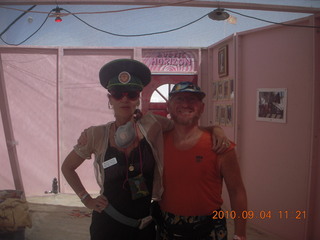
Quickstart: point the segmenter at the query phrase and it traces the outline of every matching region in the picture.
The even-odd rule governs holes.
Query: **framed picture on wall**
[[[223,81],[218,81],[218,84],[217,89],[218,87],[217,91],[218,95],[218,99],[223,99]]]
[[[232,126],[233,120],[233,108],[231,104],[227,104],[229,105],[226,105],[226,126]]]
[[[213,101],[214,100],[216,100],[218,95],[217,92],[217,82],[213,82],[212,89],[213,94],[212,92]]]
[[[260,89],[257,89],[257,93],[256,116],[256,120],[259,121],[264,121],[284,123],[286,122],[287,100],[287,89],[283,88],[264,88]]]
[[[225,80],[223,83],[223,89],[224,99],[228,99],[230,98],[229,85],[229,80]]]
[[[218,71],[219,77],[223,77],[228,75],[228,45],[226,45],[222,47],[218,50]]]
[[[230,98],[230,99],[234,99],[234,81],[235,80],[231,79],[229,84]]]
[[[214,116],[215,123],[219,125],[220,123],[220,105],[216,105],[215,108],[215,113],[214,111],[215,117]]]
[[[227,115],[226,110],[226,106],[222,105],[220,107],[220,120],[219,118],[220,125],[225,125],[226,121],[226,117]]]

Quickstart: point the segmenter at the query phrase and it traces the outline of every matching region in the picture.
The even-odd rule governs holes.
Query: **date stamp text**
[[[298,210],[294,211],[282,210],[274,211],[268,210],[254,211],[248,210],[237,213],[236,211],[230,210],[232,211],[214,210],[213,213],[212,218],[215,219],[224,219],[222,218],[231,219],[254,219],[269,220],[274,218],[286,220],[287,219],[299,220],[303,220],[307,219],[307,212],[304,210]]]

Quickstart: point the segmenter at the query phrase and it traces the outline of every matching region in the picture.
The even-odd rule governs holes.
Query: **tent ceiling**
[[[205,0],[165,0],[161,1],[157,0],[73,0],[1,0],[0,5],[0,45],[12,45],[16,46],[24,45],[60,46],[129,47],[139,47],[143,46],[154,47],[207,47],[237,32],[241,32],[274,24],[279,24],[307,17],[311,14],[320,14],[320,1],[306,0],[225,0],[221,1]],[[231,15],[230,19],[223,21],[214,21],[207,16],[211,11],[219,7],[224,9]],[[57,6],[61,7],[62,23],[54,22],[56,15],[51,14]],[[49,13],[50,18],[46,19]]]
[[[121,0],[96,0],[92,1],[84,0],[54,1],[50,0],[37,0],[33,1],[13,0],[3,0],[0,4],[1,5],[55,5],[58,3],[61,5],[65,4],[68,5],[133,5],[141,5],[164,6],[175,6],[196,7],[215,8],[217,7],[235,9],[260,10],[267,11],[292,12],[307,13],[320,13],[320,8],[316,7],[308,6],[303,6],[309,1],[303,1],[304,5],[297,5],[297,6],[289,4],[279,5],[279,4],[289,2],[287,1],[278,1],[278,4],[271,4],[251,3],[239,2],[203,1],[169,0],[159,1],[159,2],[144,0],[133,0],[129,1]],[[297,3],[297,1],[292,1],[293,3]],[[267,3],[271,3],[270,1]]]

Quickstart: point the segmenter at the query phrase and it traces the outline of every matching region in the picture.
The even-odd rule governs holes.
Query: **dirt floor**
[[[53,195],[49,195],[37,197],[28,197],[27,200],[29,204],[29,207],[32,220],[32,228],[26,228],[25,233],[25,239],[28,240],[90,240],[89,230],[91,219],[91,211],[84,207],[76,195],[61,194]],[[247,239],[250,240],[282,240],[281,239],[269,234],[254,228],[248,223]],[[233,235],[232,231],[233,227],[231,221],[228,222],[229,236],[231,240]]]
[[[27,228],[25,232],[25,240],[71,240],[73,239],[78,240],[90,240],[89,232],[89,228],[91,219],[91,212],[87,208],[81,207],[75,207],[55,205],[41,204],[30,203],[29,205],[32,222],[32,228]]]

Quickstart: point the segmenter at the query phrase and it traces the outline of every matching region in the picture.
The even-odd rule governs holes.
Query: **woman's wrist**
[[[81,199],[81,203],[82,201],[84,204],[84,202],[90,195],[88,193],[84,194],[80,199]]]
[[[84,202],[90,195],[87,191],[83,190],[85,191],[83,191],[78,194],[77,194],[83,204]]]

